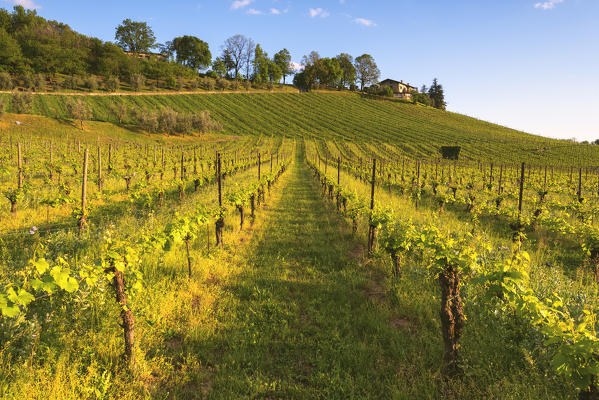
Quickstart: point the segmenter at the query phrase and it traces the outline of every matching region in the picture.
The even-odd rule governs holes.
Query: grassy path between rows
[[[411,384],[401,377],[401,365],[406,363],[405,345],[411,335],[407,329],[393,326],[383,306],[370,298],[367,288],[371,282],[367,270],[355,256],[356,244],[348,227],[318,195],[318,188],[305,163],[300,151],[285,180],[265,211],[265,223],[248,244],[244,257],[247,263],[242,272],[229,282],[225,304],[221,304],[218,313],[222,328],[202,344],[211,350],[206,363],[212,365],[214,373],[210,383],[208,397],[221,399],[244,398],[315,398],[338,399],[363,398],[403,398],[400,388]],[[403,354],[404,361],[397,360]]]

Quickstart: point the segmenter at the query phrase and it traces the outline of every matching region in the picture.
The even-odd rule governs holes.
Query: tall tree
[[[354,61],[352,56],[346,53],[340,53],[336,58],[340,66],[342,71],[341,84],[344,87],[351,87],[355,85],[356,77],[356,71],[355,67],[353,63]]]
[[[314,51],[313,51],[308,55],[304,55],[303,59],[302,60],[302,65],[305,67],[313,65],[321,58],[318,52]]]
[[[176,53],[176,61],[181,64],[194,69],[199,70],[207,68],[210,65],[212,57],[207,43],[196,37],[185,35],[186,36],[177,37],[173,39],[170,45],[173,52]]]
[[[141,22],[133,21],[130,19],[125,19],[116,29],[115,38],[119,46],[125,50],[134,53],[140,53],[147,52],[152,48],[156,47],[156,39],[152,30],[146,22]]]
[[[355,66],[356,70],[357,78],[360,83],[361,89],[359,90],[363,91],[365,85],[371,85],[377,83],[380,76],[380,71],[372,56],[368,54],[363,54],[355,59]]]
[[[269,65],[271,62],[266,52],[264,52],[259,44],[255,47],[255,53],[253,62],[254,64],[254,81],[260,83],[266,83],[269,79]]]
[[[446,103],[444,97],[444,90],[442,85],[438,83],[437,78],[434,78],[431,86],[428,91],[428,94],[432,102],[433,107],[443,110],[447,109],[446,108]]]
[[[281,72],[283,78],[283,82],[285,85],[286,76],[292,73],[290,65],[291,61],[291,56],[289,51],[285,48],[274,55],[274,62],[278,67]]]
[[[248,80],[250,79],[250,71],[251,67],[253,64],[253,58],[255,54],[255,50],[256,46],[255,42],[250,38],[247,43],[244,58],[245,58],[246,74],[245,79]]]
[[[240,70],[242,70],[247,58],[247,51],[250,46],[251,40],[246,37],[238,34],[231,37],[226,40],[223,46],[223,54],[226,54],[230,59],[231,65],[234,72],[234,77],[238,76]]]
[[[213,62],[212,64],[212,68],[213,70],[218,76],[223,77],[227,74],[227,71],[226,66],[224,61],[221,57],[217,57]]]

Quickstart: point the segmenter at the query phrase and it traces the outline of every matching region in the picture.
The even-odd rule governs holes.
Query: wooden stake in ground
[[[88,149],[86,148],[84,152],[83,169],[82,189],[81,202],[81,215],[79,223],[79,228],[81,232],[85,228],[87,218],[86,211],[86,206],[87,184],[88,160]]]
[[[17,144],[18,168],[18,188],[21,189],[23,188],[23,177],[22,158],[21,145],[20,140]]]
[[[221,157],[219,153],[217,153],[217,166],[216,164],[217,172],[218,195],[219,211],[219,217],[215,223],[216,231],[216,244],[219,248],[223,248],[223,242],[222,231],[224,227],[224,220],[222,212],[222,195],[221,172]]]
[[[262,180],[261,179],[261,155],[259,151],[258,153],[258,181]]]
[[[582,203],[583,200],[582,195],[582,167],[579,167],[579,176],[578,189],[577,194],[579,203]]]
[[[520,222],[522,209],[523,195],[524,186],[525,170],[525,164],[526,163],[522,162],[521,167],[521,173],[519,185],[519,192],[518,213],[518,218]]]
[[[100,191],[101,194],[103,185],[102,178],[102,172],[101,153],[101,149],[99,145],[98,148],[98,161],[97,159],[98,165],[98,178],[97,182],[99,193]]]
[[[376,236],[375,228],[372,221],[372,214],[369,219],[369,223],[368,246],[368,251],[369,255],[373,253],[374,248],[375,234]],[[371,186],[371,198],[370,209],[372,213],[374,206],[375,182],[376,174],[376,159],[373,159],[372,175]]]

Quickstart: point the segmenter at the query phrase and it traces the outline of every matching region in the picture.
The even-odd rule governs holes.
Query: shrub
[[[81,84],[80,80],[77,76],[73,75],[65,78],[63,85],[66,89],[70,89],[73,90],[77,89],[80,85]]]
[[[87,103],[79,96],[76,96],[79,98],[70,100],[67,104],[67,108],[69,113],[74,120],[79,120],[82,130],[83,128],[83,121],[91,118],[92,113]]]
[[[0,116],[2,116],[4,112],[6,107],[7,99],[5,96],[0,96]]]
[[[228,81],[224,78],[219,77],[216,81],[216,87],[220,90],[226,90],[229,86]]]
[[[231,91],[232,90],[239,90],[240,84],[239,80],[235,79],[230,84]]]
[[[93,76],[89,76],[85,81],[84,86],[92,92],[97,91],[99,84],[97,78]]]
[[[170,75],[166,77],[165,82],[166,88],[173,89],[175,89],[177,84],[177,82],[175,78],[171,75]]]
[[[189,85],[192,90],[197,90],[199,88],[200,84],[200,83],[198,79],[192,79]]]
[[[194,114],[192,117],[192,125],[193,129],[201,133],[221,131],[222,130],[222,126],[219,122],[212,119],[209,111],[203,111],[199,114]]]
[[[171,108],[167,107],[161,110],[158,115],[158,131],[166,133],[174,133],[176,129],[177,123],[178,113]]]
[[[155,111],[143,110],[139,115],[139,124],[141,128],[148,132],[153,133],[157,133],[159,128],[158,113]]]
[[[215,89],[216,83],[215,79],[208,77],[203,78],[202,87],[206,90],[212,91]]]
[[[1,72],[0,75],[0,90],[11,90],[14,88],[14,84],[12,78],[10,74],[6,72]]]
[[[131,89],[136,92],[140,91],[144,88],[145,82],[145,77],[141,74],[134,74],[130,76],[129,82],[131,86]]]
[[[38,92],[42,92],[46,90],[47,86],[47,83],[45,75],[40,73],[40,74],[35,75],[33,79],[33,89]]]
[[[34,78],[32,74],[27,73],[22,76],[23,87],[28,90],[32,90],[34,87]]]
[[[33,95],[29,92],[22,93],[18,92],[12,93],[11,101],[12,109],[14,113],[21,114],[30,113],[32,108],[33,100]]]
[[[443,146],[439,149],[441,154],[444,159],[457,160],[459,159],[459,155],[461,150],[461,146]]]
[[[252,88],[252,84],[250,80],[248,79],[249,80],[245,80],[243,84],[245,88],[245,90],[250,90]]]
[[[120,85],[120,81],[118,77],[114,76],[109,76],[104,82],[104,86],[107,91],[111,92],[115,92],[119,89]]]
[[[185,87],[185,80],[181,77],[177,77],[176,83],[177,89],[178,91],[182,91]]]
[[[269,91],[272,91],[274,87],[274,84],[272,82],[268,82],[266,86]]]

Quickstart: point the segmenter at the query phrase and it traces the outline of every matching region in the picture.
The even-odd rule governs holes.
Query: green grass
[[[592,158],[599,156],[599,147],[545,138],[521,132],[458,114],[387,99],[374,99],[352,93],[338,92],[317,92],[313,93],[240,93],[124,96],[83,96],[93,112],[93,120],[116,122],[110,111],[110,106],[124,102],[129,108],[148,108],[153,109],[167,106],[179,111],[194,112],[208,109],[223,126],[225,134],[242,135],[256,135],[295,136],[373,144],[379,147],[386,143],[396,146],[406,155],[413,157],[439,157],[438,148],[443,145],[460,145],[463,149],[462,155],[466,158],[507,162],[523,161],[540,164],[564,164],[591,163]],[[35,95],[33,113],[55,118],[68,118],[66,105],[69,96],[61,95]]]

